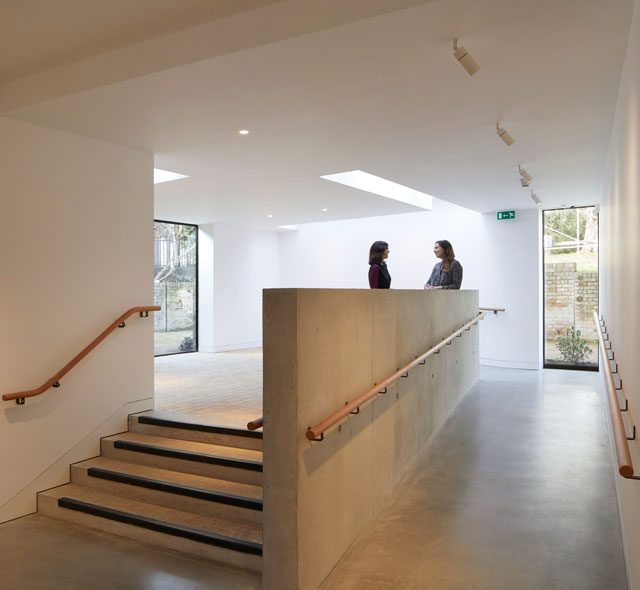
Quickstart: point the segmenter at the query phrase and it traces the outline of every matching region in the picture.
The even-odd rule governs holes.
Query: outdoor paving
[[[187,330],[163,332],[158,331],[154,332],[154,354],[159,355],[176,353],[180,351],[180,345],[186,337],[193,337],[193,329]]]

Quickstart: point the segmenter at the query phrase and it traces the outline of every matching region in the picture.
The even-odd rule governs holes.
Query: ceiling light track
[[[477,63],[469,53],[463,46],[458,46],[458,38],[453,38],[453,54],[455,58],[465,70],[469,76],[473,76],[479,69],[479,65]],[[514,138],[497,122],[496,125],[496,133],[507,147],[511,147],[515,142]],[[520,183],[523,188],[528,188],[533,180],[533,178],[519,163],[518,168],[518,172],[520,175]],[[543,203],[532,190],[531,195],[532,200],[540,207]]]

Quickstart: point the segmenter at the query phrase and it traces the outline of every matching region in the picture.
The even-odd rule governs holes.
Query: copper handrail
[[[506,311],[505,308],[500,308],[482,307],[478,307],[479,311],[490,311],[494,313],[494,315],[497,315],[498,312],[504,312]]]
[[[162,308],[159,306],[142,306],[132,308],[123,314],[114,321],[97,337],[59,371],[42,385],[34,390],[22,391],[3,395],[2,400],[7,401],[15,399],[18,405],[24,405],[25,398],[40,395],[51,387],[60,387],[59,380],[65,375],[95,348],[111,333],[119,327],[125,327],[124,323],[126,319],[139,312],[142,317],[146,317],[150,311],[158,311]]]
[[[619,472],[623,477],[633,479],[638,479],[638,477],[634,477],[634,470],[630,453],[624,424],[616,391],[613,375],[609,361],[601,325],[597,314],[594,310],[593,314],[597,329],[602,362],[601,364],[604,368],[604,374],[611,419]]]
[[[263,417],[259,417],[259,418],[254,419],[247,423],[247,429],[252,431],[260,428],[263,427]]]
[[[483,319],[485,314],[481,311],[477,316],[449,335],[432,347],[409,363],[397,370],[381,382],[376,384],[371,388],[352,401],[347,403],[339,410],[332,414],[315,426],[309,427],[306,433],[306,437],[310,440],[322,440],[325,431],[365,403],[380,393],[384,393],[388,387],[407,374],[412,369],[421,364],[429,357],[434,354],[437,354],[440,349],[473,325],[477,324],[478,320]]]

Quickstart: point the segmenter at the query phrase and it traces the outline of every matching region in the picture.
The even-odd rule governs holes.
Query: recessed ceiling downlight
[[[321,178],[349,186],[358,189],[428,210],[432,210],[432,196],[377,176],[368,173],[360,170],[354,170],[346,172],[321,176]]]
[[[189,178],[189,176],[177,173],[159,169],[154,168],[154,184],[157,184],[167,182],[184,178]]]
[[[251,132],[250,131],[246,129],[242,129],[237,132],[241,135],[247,135]]]

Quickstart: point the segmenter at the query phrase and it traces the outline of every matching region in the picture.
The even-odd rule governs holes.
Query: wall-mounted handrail
[[[63,377],[105,339],[107,336],[120,327],[125,327],[125,321],[131,316],[137,313],[142,317],[148,317],[149,312],[161,310],[161,306],[141,306],[130,309],[115,320],[100,334],[57,373],[38,388],[31,390],[5,394],[1,397],[3,401],[16,400],[17,405],[24,405],[25,398],[39,395],[43,393],[51,387],[60,387],[59,381]]]
[[[254,419],[247,423],[247,429],[251,431],[256,430],[262,427],[263,427],[263,417],[259,417]]]
[[[463,332],[470,329],[472,325],[477,324],[478,320],[483,319],[485,314],[481,311],[477,316],[449,335],[407,364],[397,370],[381,382],[376,384],[371,388],[350,402],[348,402],[338,410],[313,427],[309,427],[306,433],[306,437],[310,440],[323,440],[324,436],[324,432],[351,413],[357,413],[362,405],[380,393],[386,393],[387,388],[400,379],[407,376],[409,371],[419,365],[424,364],[425,360],[434,354],[439,353],[440,349],[451,342],[456,336],[461,336]]]
[[[608,401],[609,406],[619,472],[624,477],[630,479],[640,479],[640,477],[634,475],[634,470],[627,440],[626,432],[617,395],[613,374],[608,358],[608,351],[606,347],[601,323],[595,310],[593,314],[595,322],[598,328],[597,330],[602,361],[601,366],[603,367]]]
[[[499,312],[506,312],[505,308],[501,308],[483,307],[478,307],[479,311],[489,311],[494,313],[495,316]]]

